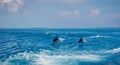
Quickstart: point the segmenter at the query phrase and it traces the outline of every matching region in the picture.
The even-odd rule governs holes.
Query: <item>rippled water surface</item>
[[[118,28],[112,28],[100,29],[94,28],[96,29],[0,29],[0,65],[120,65],[120,29]],[[55,45],[51,46],[52,41],[56,35],[58,37],[60,41]],[[79,46],[78,41],[79,37],[83,37],[84,41],[82,46]]]

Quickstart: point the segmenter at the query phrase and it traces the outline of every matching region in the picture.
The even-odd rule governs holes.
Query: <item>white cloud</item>
[[[4,8],[8,8],[6,9],[10,12],[18,12],[18,11],[21,5],[22,7],[24,0],[0,0],[0,7]]]
[[[92,10],[90,11],[92,12],[90,12],[92,16],[98,16],[100,14],[100,10],[97,8]]]
[[[76,17],[80,16],[80,11],[78,10],[75,10],[71,11],[61,11],[60,10],[59,15],[64,16],[78,16]]]

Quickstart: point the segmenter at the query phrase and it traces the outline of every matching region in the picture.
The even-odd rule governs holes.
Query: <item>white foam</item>
[[[47,34],[51,34],[48,32],[44,33]]]
[[[115,53],[119,53],[120,51],[120,46],[119,48],[111,49],[113,50],[107,50],[103,52],[105,53],[110,53],[114,54]]]
[[[33,61],[36,63],[33,65],[64,65],[64,63],[66,63],[70,65],[72,65],[78,62],[75,60],[83,61],[94,62],[101,61],[102,60],[102,56],[94,54],[88,54],[84,53],[82,54],[78,52],[79,54],[74,53],[60,52],[58,54],[58,51],[56,55],[56,52],[48,51],[43,50],[43,51],[38,54],[33,55],[35,56],[35,57]],[[55,53],[51,55],[52,54],[49,55],[48,53]]]
[[[98,51],[95,51],[91,50],[90,53],[93,53],[102,54],[100,53],[105,54],[111,54],[120,53],[120,47],[117,47],[119,48],[115,48],[110,50],[103,49]]]
[[[109,36],[103,36],[97,35],[95,36],[90,36],[90,38],[100,38],[111,37]]]
[[[73,64],[76,63],[74,60],[85,61],[93,62],[102,60],[101,59],[101,57],[97,55],[55,55],[49,56],[51,55],[44,55],[46,54],[42,55],[41,54],[37,56],[39,57],[36,59],[35,58],[35,63],[39,65],[64,65],[59,63],[64,63],[68,62],[69,63],[68,61],[72,61]]]
[[[87,40],[85,39],[83,39],[83,42],[87,42]]]
[[[66,38],[59,38],[60,42],[63,42],[65,39]]]
[[[72,65],[78,62],[78,61],[75,60],[83,61],[94,62],[101,61],[102,57],[102,56],[94,54],[88,54],[84,53],[82,54],[78,52],[80,54],[73,53],[59,52],[55,52],[47,50],[44,50],[39,53],[32,53],[34,52],[26,53],[28,52],[20,53],[16,54],[18,55],[10,56],[9,59],[5,62],[9,63],[5,65],[11,64],[10,63],[10,61],[13,60],[18,60],[18,59],[22,61],[23,60],[25,60],[29,62],[30,64],[35,65],[67,65],[63,63],[67,63],[68,65]],[[48,53],[54,53],[52,55]],[[17,61],[18,64],[20,61]]]
[[[7,62],[1,62],[0,60],[0,65],[11,65]]]

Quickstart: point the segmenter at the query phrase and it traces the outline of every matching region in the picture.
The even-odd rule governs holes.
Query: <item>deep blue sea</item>
[[[99,28],[83,29],[85,28],[77,29],[67,29],[63,28],[59,29],[46,29],[48,28],[36,29],[32,28],[30,29],[0,29],[0,65],[120,65],[120,28]],[[58,37],[60,41],[55,45],[51,45],[52,42],[55,37],[56,36]],[[84,41],[82,46],[79,46],[78,39],[80,38],[82,37]]]

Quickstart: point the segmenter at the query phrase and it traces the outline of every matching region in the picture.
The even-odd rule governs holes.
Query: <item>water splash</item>
[[[111,50],[106,50],[102,53],[111,53],[109,54],[119,53],[120,51],[120,47],[116,48],[115,48]]]
[[[111,37],[109,36],[105,36],[97,35],[95,36],[90,36],[90,38],[102,38]]]
[[[79,61],[94,62],[101,61],[102,60],[102,56],[94,54],[86,54],[85,52],[81,54],[81,52],[77,52],[77,54],[75,53],[62,52],[58,52],[47,50],[42,50],[41,52],[37,53],[29,52],[31,53],[26,52],[26,51],[23,53],[18,53],[17,55],[11,56],[3,63],[7,63],[5,64],[3,64],[1,61],[1,65],[19,65],[19,64],[22,65],[20,64],[24,65],[24,63],[30,65],[67,65],[65,64],[70,65],[74,65],[72,64],[77,65],[76,63]]]

